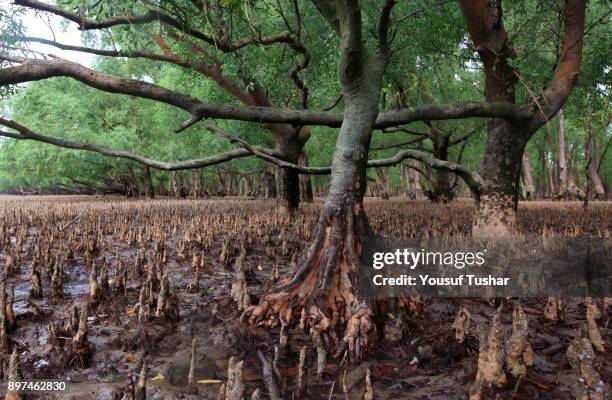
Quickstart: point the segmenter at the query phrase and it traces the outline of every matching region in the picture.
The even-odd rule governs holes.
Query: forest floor
[[[19,265],[7,280],[8,286],[15,285],[14,310],[17,324],[9,336],[20,353],[22,375],[28,379],[56,379],[68,381],[66,393],[34,397],[66,399],[120,399],[128,378],[136,379],[144,353],[148,361],[147,399],[217,399],[218,383],[199,383],[197,395],[187,394],[192,334],[196,334],[196,379],[225,380],[228,360],[232,355],[245,362],[246,399],[258,387],[266,396],[257,349],[271,358],[280,329],[248,326],[240,322],[240,313],[229,293],[234,279],[233,266],[241,247],[246,247],[246,276],[251,302],[256,303],[268,285],[273,268],[277,265],[281,275],[289,271],[293,254],[302,255],[317,219],[320,203],[303,205],[294,221],[275,209],[274,200],[221,198],[196,200],[161,199],[152,201],[70,196],[30,197],[0,197],[0,266],[3,271],[9,252]],[[479,326],[488,326],[495,308],[482,299],[433,298],[422,300],[420,308],[408,317],[407,330],[399,344],[377,343],[372,353],[359,365],[352,365],[330,358],[323,378],[316,377],[316,354],[309,354],[308,398],[315,399],[362,399],[365,370],[371,369],[375,399],[465,399],[477,369]],[[573,399],[571,383],[577,379],[566,358],[567,346],[585,323],[584,299],[566,299],[562,321],[553,324],[542,315],[547,299],[521,299],[529,324],[529,339],[536,355],[534,364],[520,383],[512,380],[500,392],[502,399]],[[398,237],[469,234],[472,202],[462,201],[441,205],[397,199],[387,201],[368,199],[365,206],[375,233]],[[108,297],[89,311],[87,338],[93,350],[91,361],[83,365],[61,356],[62,345],[48,343],[48,324],[69,320],[72,308],[89,298],[89,269],[84,254],[88,247],[97,265],[107,265],[112,282],[116,269],[128,268],[126,290]],[[586,212],[580,203],[530,202],[520,204],[519,219],[520,231],[525,234],[592,235],[609,237],[612,226],[612,203],[592,202]],[[138,307],[140,288],[151,260],[165,248],[165,269],[177,289],[181,320],[174,322],[155,319],[139,322]],[[299,349],[309,343],[309,335],[291,329],[288,349],[278,362],[284,399],[291,399],[296,382]],[[465,342],[458,344],[451,326],[459,308],[464,305],[471,313],[472,326]],[[31,259],[38,253],[44,294],[43,299],[29,301]],[[612,359],[609,353],[597,352],[593,365],[605,383],[612,383]],[[606,350],[612,346],[612,330],[608,325],[612,312],[598,299],[602,315],[598,322]],[[57,259],[63,264],[62,297],[54,299],[50,294],[50,280]],[[506,330],[511,328],[514,299],[505,302],[501,319]],[[192,288],[196,268],[200,268],[197,291]],[[2,360],[6,380],[8,354]],[[224,247],[228,259],[219,260]]]

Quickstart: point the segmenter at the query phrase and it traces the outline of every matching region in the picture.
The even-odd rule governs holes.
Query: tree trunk
[[[282,319],[285,324],[295,324],[298,319],[300,328],[308,328],[314,339],[331,346],[338,341],[337,331],[345,330],[340,351],[347,348],[351,360],[359,358],[368,346],[368,334],[373,328],[371,320],[372,309],[361,300],[354,285],[358,275],[361,236],[370,232],[362,201],[366,190],[366,166],[373,124],[378,114],[379,96],[382,85],[382,75],[387,59],[378,54],[367,56],[361,33],[361,17],[358,3],[336,9],[321,1],[321,13],[333,24],[338,23],[342,41],[341,47],[342,55],[338,68],[346,106],[331,166],[331,184],[310,246],[305,258],[294,273],[262,298],[259,305],[248,310],[251,323],[260,322],[275,325]]]
[[[524,198],[527,200],[533,200],[535,197],[535,188],[533,180],[531,168],[531,164],[529,158],[528,152],[525,150],[523,155],[522,162],[522,169],[524,181],[524,185],[525,193]]]
[[[554,198],[558,192],[556,187],[555,184],[555,180],[553,172],[554,167],[547,164],[546,167],[547,178],[548,184],[548,189],[549,197]]]
[[[300,177],[300,189],[301,197],[302,201],[309,203],[313,202],[313,187],[312,182],[311,175],[307,174],[301,174]],[[307,154],[302,150],[299,157],[299,164],[302,166],[309,166],[309,159]]]
[[[411,196],[413,199],[418,200],[422,199],[423,192],[420,180],[420,172],[415,169],[411,168],[409,172],[409,176]],[[415,163],[417,161],[412,161]]]
[[[597,170],[597,162],[596,157],[593,153],[593,141],[591,135],[587,134],[585,141],[585,155],[587,162],[588,166],[587,170],[588,176],[595,194],[595,198],[601,200],[606,200],[606,193],[600,176]]]
[[[576,83],[581,63],[586,2],[582,0],[566,0],[563,15],[563,37],[558,62],[554,72],[553,80],[543,92],[537,104],[539,112],[535,112],[527,119],[519,122],[506,119],[492,119],[488,121],[485,154],[479,169],[483,182],[482,189],[476,194],[473,236],[513,236],[516,229],[516,209],[518,198],[521,164],[525,146],[532,135],[559,111],[570,95]],[[488,0],[460,0],[462,11],[474,48],[483,64],[485,79],[485,97],[487,102],[500,102],[516,104],[516,87],[519,75],[515,69],[515,62],[517,56],[504,26],[502,3]],[[548,141],[550,135],[545,131]]]
[[[564,124],[564,118],[563,111],[559,109],[558,116],[558,127],[557,131],[558,135],[559,159],[559,194],[562,198],[565,195],[568,189],[568,173],[566,157],[565,133]]]
[[[430,199],[435,202],[441,202],[446,203],[452,200],[454,196],[452,191],[449,172],[444,170],[436,170],[433,177],[433,190]],[[434,139],[434,157],[446,161],[448,160],[448,147],[449,145],[448,138]]]
[[[560,169],[559,160],[554,151],[555,146],[553,142],[549,131],[547,126],[544,126],[544,133],[545,137],[550,153],[552,162],[552,166],[547,168],[548,172],[550,197],[554,197],[560,194],[560,190]]]
[[[518,200],[521,167],[526,141],[518,131],[520,128],[513,126],[509,121],[498,119],[489,120],[487,135],[485,154],[479,170],[484,183],[480,193],[475,196],[475,209],[472,233],[473,237],[500,237],[514,235],[516,227],[516,215]]]
[[[359,238],[370,231],[362,202],[366,187],[366,164],[373,123],[376,117],[378,102],[377,95],[362,96],[346,93],[347,104],[332,163],[331,185],[314,234],[314,239],[304,260],[292,276],[262,298],[259,305],[249,310],[251,323],[262,322],[276,325],[281,317],[287,325],[295,323],[303,313],[306,320],[299,323],[310,327],[311,334],[324,339],[326,343],[335,335],[335,329],[351,321],[352,316],[357,316],[358,329],[346,333],[344,343],[355,357],[359,358],[367,345],[367,333],[372,327],[370,320],[371,310],[358,299],[353,283],[359,266]]]
[[[384,168],[375,168],[375,170],[377,177],[377,183],[379,184],[381,191],[381,198],[384,200],[389,200],[390,192],[390,190],[388,178],[387,174]]]
[[[399,178],[400,182],[400,193],[401,197],[406,197],[406,186],[407,182],[406,177],[406,167],[404,164],[400,164]]]
[[[538,147],[538,160],[540,164],[538,179],[538,191],[539,193],[538,197],[543,198],[548,197],[548,191],[547,176],[546,172],[547,168],[546,153],[544,147]]]
[[[141,176],[143,187],[143,191],[145,196],[151,199],[154,199],[155,195],[149,166],[145,165],[146,164],[141,164]]]
[[[277,166],[275,175],[276,179],[276,188],[278,204],[285,211],[292,215],[298,209],[300,200],[300,177],[296,170]],[[282,133],[289,129],[293,130],[293,127],[288,125],[280,125],[279,127],[273,128],[269,128],[274,134],[276,142],[276,150],[279,155],[278,157],[284,161],[294,164],[299,164],[299,157],[302,147],[296,134]]]
[[[261,184],[263,188],[263,195],[267,198],[276,198],[276,188],[273,175],[269,170],[264,170],[261,175]]]

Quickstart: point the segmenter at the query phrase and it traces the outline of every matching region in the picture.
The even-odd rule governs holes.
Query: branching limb
[[[116,16],[101,20],[95,20],[84,18],[79,14],[65,10],[59,7],[34,0],[15,0],[14,4],[37,10],[48,12],[60,16],[78,24],[80,30],[96,30],[108,28],[121,25],[137,25],[158,22],[172,27],[188,35],[214,46],[219,50],[223,52],[230,53],[251,45],[270,45],[278,43],[292,44],[293,39],[289,33],[283,33],[267,36],[263,36],[259,35],[255,38],[244,38],[234,42],[225,42],[221,41],[215,36],[206,34],[190,27],[170,15],[160,11],[150,10],[144,14],[138,15],[132,15]]]
[[[390,55],[389,40],[389,36],[390,22],[391,12],[396,3],[396,0],[385,0],[385,1],[380,17],[378,27],[378,33],[379,51],[382,57],[388,59]]]
[[[478,126],[470,131],[456,138],[450,140],[449,145],[452,146],[466,141],[483,128],[482,126]]]
[[[55,47],[62,50],[72,51],[91,54],[108,57],[144,58],[156,61],[162,61],[175,63],[175,59],[172,58],[165,55],[136,50],[132,51],[112,50],[98,49],[82,46],[74,46],[43,38],[27,36],[14,38],[21,42],[39,43],[42,44]]]
[[[372,147],[371,146],[370,151],[377,151],[400,147],[407,145],[409,145],[422,142],[423,141],[427,139],[422,137],[421,137],[419,138],[418,138],[393,144],[385,145],[377,147]]]
[[[331,170],[329,167],[310,167],[302,166],[284,161],[272,155],[268,152],[265,152],[249,144],[245,141],[218,128],[210,125],[207,129],[214,134],[227,139],[231,143],[239,145],[242,148],[262,159],[283,168],[290,168],[304,174],[321,175],[330,174]]]
[[[565,2],[564,17],[564,29],[563,40],[559,62],[554,73],[554,78],[538,99],[533,98],[534,116],[531,126],[531,130],[535,131],[542,125],[553,117],[563,105],[570,95],[577,81],[582,58],[583,41],[585,29],[585,18],[586,0],[568,0]],[[542,105],[543,110],[541,113],[536,107]]]
[[[340,102],[343,99],[344,95],[341,91],[339,94],[339,95],[323,107],[322,106],[321,111],[328,111],[336,107]]]
[[[18,131],[12,132],[0,131],[0,136],[7,137],[19,140],[31,140],[46,143],[65,148],[90,151],[113,157],[129,159],[156,169],[170,171],[196,169],[223,163],[236,158],[247,157],[253,155],[253,151],[242,148],[204,158],[171,163],[154,160],[127,151],[110,149],[106,147],[93,144],[74,141],[70,141],[38,134],[15,122],[0,118],[0,124]],[[275,154],[274,150],[264,149],[256,149],[257,152],[263,154]]]
[[[448,171],[459,175],[473,191],[478,192],[483,184],[482,179],[479,174],[470,171],[462,165],[449,161],[440,160],[422,151],[407,149],[399,152],[391,158],[374,160],[369,160],[367,164],[367,168],[376,168],[396,165],[407,159],[413,159],[421,161],[429,165],[435,169]],[[331,173],[331,167],[306,167],[291,163],[278,159],[275,155],[267,154],[248,144],[247,142],[216,127],[207,127],[210,132],[227,139],[232,143],[237,144],[243,148],[248,150],[258,157],[281,167],[294,169],[303,174],[311,174],[322,175]]]
[[[341,125],[344,117],[342,113],[323,111],[284,109],[273,107],[239,106],[205,103],[193,97],[147,82],[104,74],[67,60],[56,57],[48,60],[31,59],[22,57],[0,54],[0,59],[15,63],[22,64],[0,69],[0,86],[39,80],[62,76],[70,77],[87,85],[106,92],[119,93],[158,101],[183,109],[192,115],[191,124],[206,118],[227,119],[261,123],[268,122],[288,123],[295,125],[315,125],[337,127]],[[443,105],[427,105],[411,108],[381,112],[374,124],[374,129],[382,129],[424,120],[439,120],[481,117],[520,119],[532,114],[512,104],[504,103],[458,103]]]
[[[435,158],[429,154],[419,150],[407,149],[399,152],[394,156],[390,158],[377,160],[370,160],[368,163],[368,167],[382,167],[395,165],[406,159],[411,159],[418,160],[430,166],[434,169],[448,171],[457,174],[463,179],[470,189],[478,193],[483,185],[483,181],[479,174],[470,171],[462,165],[450,161],[446,161]]]
[[[406,133],[411,135],[422,136],[429,138],[433,137],[432,136],[431,132],[424,132],[412,130],[404,127],[395,127],[393,128],[388,128],[382,129],[383,134],[384,133],[400,133],[398,132]]]

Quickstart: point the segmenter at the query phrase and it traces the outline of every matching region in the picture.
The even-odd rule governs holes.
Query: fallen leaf
[[[157,375],[150,380],[154,381],[159,381],[164,379],[163,375],[159,374]]]
[[[197,380],[197,383],[202,384],[219,384],[223,382],[221,380],[213,379],[203,379],[201,380]]]

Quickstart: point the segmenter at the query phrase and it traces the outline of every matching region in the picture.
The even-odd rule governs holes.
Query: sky
[[[23,21],[27,31],[27,35],[39,37],[51,40],[55,39],[59,43],[73,45],[83,45],[80,38],[81,33],[78,29],[78,24],[71,22],[67,25],[61,22],[63,18],[46,13],[42,13],[29,10],[24,16]],[[40,52],[54,54],[58,56],[81,64],[85,66],[91,66],[94,56],[80,52],[66,51],[50,46],[37,43],[30,43],[29,47],[33,50]],[[11,7],[11,0],[0,0],[0,7],[5,8]]]

